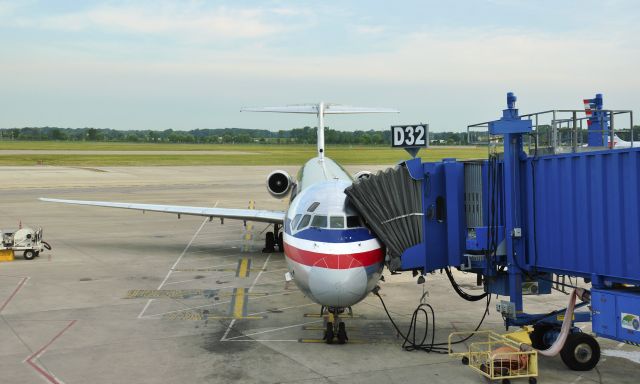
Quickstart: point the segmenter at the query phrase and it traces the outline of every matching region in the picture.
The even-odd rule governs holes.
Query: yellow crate
[[[525,343],[521,343],[491,331],[461,332],[450,333],[448,341],[449,355],[455,357],[462,357],[469,367],[491,380],[495,380],[538,377],[538,369],[537,352]],[[469,336],[468,349],[461,352],[453,352],[453,343]]]
[[[0,250],[0,262],[14,261],[14,251],[10,249],[6,249],[8,250]]]

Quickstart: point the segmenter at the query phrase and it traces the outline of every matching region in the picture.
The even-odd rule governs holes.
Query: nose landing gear
[[[265,246],[262,251],[264,253],[272,253],[276,252],[276,245],[278,252],[284,252],[283,241],[283,235],[281,231],[280,225],[274,223],[272,232],[270,231],[265,234]]]
[[[345,312],[345,308],[332,308],[322,307],[322,315],[327,315],[326,319],[325,331],[323,339],[328,344],[333,344],[336,340],[338,344],[345,344],[348,340],[345,323],[341,321],[339,315]],[[352,316],[352,311],[349,306],[348,311]]]

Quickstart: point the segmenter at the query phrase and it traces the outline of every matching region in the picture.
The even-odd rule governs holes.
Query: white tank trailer
[[[0,230],[0,250],[13,250],[15,253],[22,252],[23,256],[26,260],[31,260],[38,256],[45,249],[50,250],[51,246],[46,242],[42,240],[42,228],[34,229],[26,227],[13,231]]]

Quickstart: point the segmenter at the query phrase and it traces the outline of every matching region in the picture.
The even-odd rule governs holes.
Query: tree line
[[[267,130],[238,128],[200,129],[185,131],[169,129],[161,131],[155,130],[131,130],[125,131],[112,129],[84,128],[34,127],[0,129],[0,140],[41,141],[82,141],[105,142],[160,143],[244,144],[252,143],[269,144],[316,144],[317,128],[307,126],[288,130],[271,131]],[[329,144],[368,145],[389,145],[391,141],[391,130],[379,131],[370,130],[340,131],[326,127],[325,132],[325,141]],[[487,132],[472,135],[469,143],[466,132],[430,132],[431,145],[465,145],[487,140]],[[549,145],[551,140],[551,126],[537,126],[539,145],[544,146]],[[571,131],[562,129],[559,138],[560,142],[570,142]],[[630,140],[630,130],[616,132],[622,140]],[[640,141],[640,126],[633,126],[633,138]],[[586,142],[587,130],[581,130],[582,142]]]
[[[131,130],[125,131],[112,129],[88,128],[34,127],[14,128],[0,128],[0,140],[39,141],[83,141],[106,142],[161,143],[178,143],[229,144],[236,143],[241,144],[252,143],[285,144],[315,144],[317,140],[317,127],[306,126],[289,130],[272,131],[257,129],[231,128],[211,129],[196,129],[188,131],[184,131],[169,129],[161,131],[153,130]],[[391,139],[390,130],[380,131],[369,130],[345,131],[336,130],[325,127],[325,142],[332,144],[390,145]],[[430,135],[433,144],[441,144],[454,145],[466,144],[466,133],[456,132],[437,132]]]

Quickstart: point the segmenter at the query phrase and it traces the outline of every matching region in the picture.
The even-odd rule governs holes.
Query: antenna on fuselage
[[[324,144],[324,114],[349,114],[372,113],[399,113],[399,110],[388,108],[379,108],[355,107],[321,102],[318,104],[294,105],[279,107],[242,108],[240,112],[264,112],[287,113],[317,114],[318,118],[317,141],[317,153],[319,158],[323,160],[325,151]]]

